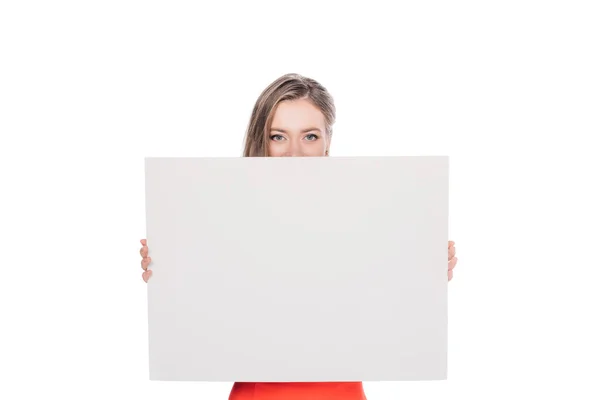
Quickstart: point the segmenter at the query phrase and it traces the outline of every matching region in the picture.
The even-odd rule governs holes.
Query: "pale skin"
[[[305,99],[283,101],[277,106],[269,132],[268,157],[303,157],[328,156],[331,139],[326,129],[326,121],[320,110],[309,101]],[[144,271],[141,276],[146,283],[152,275],[152,271],[149,267],[152,261],[148,254],[147,239],[141,239],[141,245],[140,254],[142,258],[141,266]],[[455,242],[448,241],[448,282],[453,278],[453,270],[457,262]]]

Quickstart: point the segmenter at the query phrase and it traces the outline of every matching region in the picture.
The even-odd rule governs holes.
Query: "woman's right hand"
[[[148,250],[147,243],[146,239],[141,239],[140,241],[142,245],[142,247],[140,250],[140,254],[142,258],[141,265],[141,266],[144,271],[142,275],[143,280],[147,283],[152,274],[152,272],[148,267],[151,262],[151,258],[149,257],[148,256]]]

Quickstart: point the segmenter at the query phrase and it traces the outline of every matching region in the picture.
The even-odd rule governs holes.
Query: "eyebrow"
[[[321,132],[320,128],[312,127],[310,128],[308,128],[301,131],[301,133],[304,133],[312,131],[318,131],[320,134]],[[271,131],[275,131],[285,133],[287,133],[287,131],[283,129],[279,128],[271,128]]]

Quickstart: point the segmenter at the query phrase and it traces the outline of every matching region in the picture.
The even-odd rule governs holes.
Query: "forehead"
[[[274,128],[279,128],[293,130],[301,130],[312,126],[324,129],[325,125],[325,118],[321,111],[313,103],[306,99],[302,99],[298,100],[287,100],[278,104],[274,114],[271,126]]]

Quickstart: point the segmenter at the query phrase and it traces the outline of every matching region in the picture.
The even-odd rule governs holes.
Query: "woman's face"
[[[280,157],[287,156],[304,157],[325,156],[329,149],[329,136],[326,132],[326,124],[322,112],[307,99],[283,101],[277,106],[268,135],[268,156],[273,157]]]

